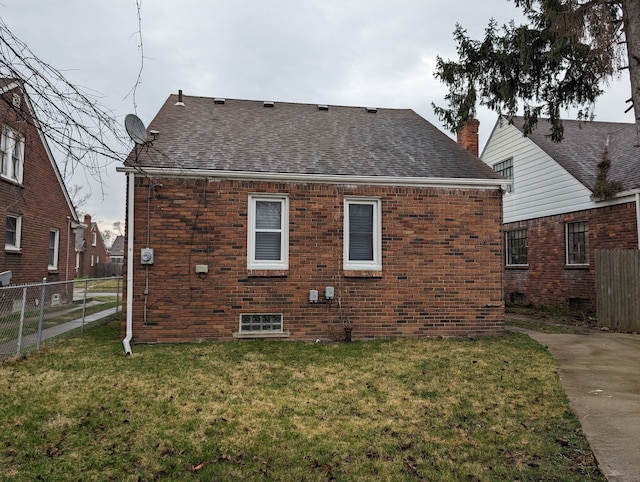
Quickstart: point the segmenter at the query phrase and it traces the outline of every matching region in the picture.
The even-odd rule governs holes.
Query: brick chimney
[[[479,121],[476,119],[468,119],[457,132],[457,143],[477,157],[479,154],[479,138],[478,134],[479,130]]]

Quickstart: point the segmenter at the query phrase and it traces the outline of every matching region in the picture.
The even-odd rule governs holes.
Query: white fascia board
[[[218,179],[265,181],[337,184],[406,186],[463,188],[468,187],[483,189],[499,189],[510,182],[503,179],[444,178],[399,177],[385,176],[314,175],[290,173],[273,173],[192,169],[133,167],[123,166],[116,168],[116,172],[133,173],[143,176],[186,178],[203,179],[201,178]]]

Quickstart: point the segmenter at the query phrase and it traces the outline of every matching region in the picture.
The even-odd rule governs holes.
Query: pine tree
[[[525,120],[524,131],[526,135],[535,128],[539,117],[549,117],[551,124],[551,138],[558,143],[563,137],[561,110],[575,107],[579,121],[593,119],[593,106],[607,82],[619,76],[621,69],[629,68],[632,95],[628,101],[634,110],[638,137],[640,143],[640,0],[514,0],[516,6],[523,9],[527,24],[517,26],[513,21],[501,27],[491,19],[482,41],[470,39],[462,26],[457,25],[454,33],[459,59],[453,62],[438,57],[435,76],[448,86],[449,92],[446,97],[448,109],[433,105],[434,110],[447,129],[455,132],[467,120],[475,115],[477,105],[483,105],[505,116],[515,115],[519,107],[523,107]]]

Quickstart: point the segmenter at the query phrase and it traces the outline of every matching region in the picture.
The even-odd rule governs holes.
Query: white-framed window
[[[10,251],[19,251],[21,248],[21,239],[22,217],[21,215],[8,214],[6,218],[6,227],[5,250]]]
[[[248,222],[248,269],[288,269],[288,240],[289,232],[288,195],[252,194],[249,197]]]
[[[55,229],[50,229],[49,236],[49,246],[48,269],[51,270],[58,270],[59,245],[59,230]]]
[[[344,203],[344,255],[343,266],[345,270],[382,270],[381,202],[379,198],[346,197]]]
[[[94,248],[97,244],[97,234],[96,232],[92,232],[92,246],[94,246]]]
[[[513,183],[514,177],[513,172],[513,158],[509,158],[504,161],[497,163],[492,166],[494,170],[507,180],[511,180],[512,183],[507,185],[507,192],[513,192]]]
[[[565,224],[566,234],[566,265],[589,265],[588,252],[588,225],[587,221],[579,221],[577,222],[570,222]]]
[[[517,229],[505,233],[506,259],[506,266],[528,266],[528,233],[526,229]]]
[[[6,126],[3,126],[0,142],[0,177],[2,177],[21,184],[23,180],[24,156],[24,137],[16,131]]]
[[[282,314],[276,313],[256,314],[253,313],[249,314],[240,314],[240,333],[283,333],[282,322]]]

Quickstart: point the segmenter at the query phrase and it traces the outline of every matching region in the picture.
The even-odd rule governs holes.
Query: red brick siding
[[[479,121],[475,119],[468,119],[460,128],[457,133],[457,143],[477,157],[479,152]]]
[[[25,136],[23,185],[17,185],[0,177],[0,201],[3,231],[4,232],[7,214],[22,215],[21,253],[6,252],[3,247],[0,251],[0,271],[12,270],[11,284],[39,282],[45,277],[51,282],[73,279],[75,261],[73,232],[68,244],[68,219],[72,214],[37,130],[31,123],[24,120],[16,120],[15,114],[9,107],[11,103],[11,93],[7,93],[8,102],[3,102],[0,108],[0,124],[7,124]],[[59,236],[58,271],[48,272],[49,229],[58,229]],[[67,246],[69,246],[69,255],[67,264]],[[22,107],[26,106],[23,98]]]
[[[631,202],[618,205],[513,223],[505,224],[505,231],[521,228],[528,228],[528,268],[505,268],[505,299],[519,299],[515,292],[525,296],[518,301],[540,306],[570,307],[570,299],[586,300],[586,309],[595,309],[595,251],[602,249],[638,249],[636,213],[635,203]],[[565,222],[588,221],[588,248],[589,266],[584,268],[565,266]]]
[[[106,248],[97,224],[92,222],[90,215],[85,215],[83,223],[87,226],[84,230],[84,238],[85,242],[83,251],[79,253],[79,257],[77,277],[95,277],[99,276],[97,263],[108,263],[109,261]],[[93,247],[93,233],[96,233],[96,245]],[[93,265],[91,263],[93,255]]]
[[[156,184],[149,202],[150,222],[147,234],[148,179],[136,179],[135,216],[133,342],[174,342],[230,339],[238,329],[240,313],[283,313],[283,329],[291,331],[291,339],[329,339],[341,317],[338,302],[324,303],[324,288],[331,285],[342,302],[343,312],[354,324],[353,337],[361,339],[380,337],[442,335],[464,336],[502,333],[504,316],[501,285],[502,251],[500,239],[501,197],[497,190],[341,186],[305,183],[275,183],[162,179],[151,179]],[[257,192],[289,194],[289,268],[284,276],[250,276],[246,267],[248,194]],[[342,272],[344,195],[379,196],[382,202],[383,272],[373,277],[351,277]],[[149,268],[146,325],[144,311],[145,269],[140,265],[139,254],[148,237],[155,252],[155,264]],[[308,290],[318,289],[321,303],[315,305],[308,303]],[[209,274],[195,274],[195,264],[208,264]]]

